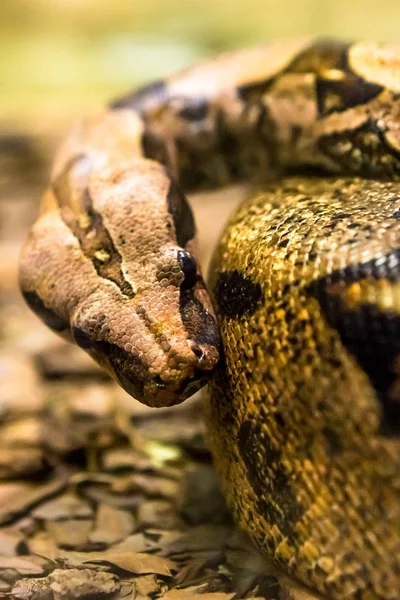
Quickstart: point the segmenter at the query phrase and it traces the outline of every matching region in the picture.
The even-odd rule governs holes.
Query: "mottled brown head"
[[[199,389],[209,378],[218,360],[219,335],[215,317],[195,256],[194,229],[193,217],[186,200],[162,166],[148,160],[136,159],[125,166],[103,168],[100,173],[94,172],[88,156],[78,156],[68,163],[62,172],[57,175],[43,202],[42,215],[33,228],[22,253],[20,275],[21,289],[30,307],[53,329],[60,333],[71,333],[74,340],[114,377],[130,395],[151,406],[165,406],[179,403]]]

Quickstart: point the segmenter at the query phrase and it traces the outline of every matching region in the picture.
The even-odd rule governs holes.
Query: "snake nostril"
[[[205,354],[204,349],[197,345],[198,344],[193,344],[191,347],[192,350],[195,355],[199,361],[200,362],[202,362],[204,360]]]
[[[165,382],[161,379],[161,377],[157,375],[157,376],[154,377],[154,381],[157,387],[160,388],[164,389],[166,386]]]

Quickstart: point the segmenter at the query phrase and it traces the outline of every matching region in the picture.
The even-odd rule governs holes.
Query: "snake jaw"
[[[116,345],[102,341],[89,341],[89,336],[85,335],[79,328],[73,327],[73,338],[81,348],[85,349],[94,360],[112,376],[126,392],[137,400],[151,407],[165,407],[181,403],[207,384],[219,359],[219,354],[216,348],[203,348],[200,357],[194,351],[181,359],[186,361],[185,367],[177,372],[166,368],[162,371],[162,375],[153,369],[148,369],[144,363],[132,352],[128,352]],[[168,356],[165,356],[164,366],[168,360]]]
[[[142,370],[142,378],[138,378],[136,357],[121,350],[117,347],[105,349],[101,342],[93,343],[93,348],[87,350],[92,357],[112,376],[127,393],[142,403],[155,408],[171,406],[181,403],[202,388],[210,380],[219,357],[218,351],[210,352],[210,357],[206,360],[201,360],[193,353],[195,364],[184,370],[176,377],[162,379],[159,374]]]
[[[211,373],[205,374],[195,371],[193,378],[188,377],[179,383],[176,390],[168,386],[168,384],[163,382],[157,378],[145,386],[144,395],[144,403],[152,407],[165,407],[179,404],[201,389],[202,387],[208,383]]]
[[[114,378],[128,394],[143,403],[153,407],[171,406],[185,400],[208,382],[219,360],[219,333],[216,319],[202,277],[198,275],[195,285],[188,290],[179,288],[175,282],[161,288],[158,280],[140,291],[134,299],[122,298],[110,285],[107,293],[100,289],[80,304],[76,311],[71,315],[71,329],[74,340],[82,348]]]

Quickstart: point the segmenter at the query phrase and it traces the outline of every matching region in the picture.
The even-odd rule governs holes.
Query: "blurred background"
[[[0,36],[1,44],[0,67],[0,128],[21,132],[52,131],[107,99],[141,82],[165,75],[189,63],[228,48],[265,41],[275,38],[308,34],[337,36],[345,39],[360,38],[399,41],[400,3],[394,0],[116,0],[2,0],[0,4]]]

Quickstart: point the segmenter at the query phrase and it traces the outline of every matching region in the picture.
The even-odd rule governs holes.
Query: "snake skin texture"
[[[398,600],[400,593],[400,173],[400,45],[296,39],[225,54],[123,96],[99,114],[79,124],[59,150],[38,219],[21,254],[20,285],[28,304],[54,331],[72,338],[103,366],[135,398],[152,406],[163,406],[182,401],[212,377],[207,417],[210,441],[229,504],[237,520],[264,553],[271,577],[271,599]],[[215,253],[210,275],[210,298],[196,260],[195,225],[183,191],[215,187],[242,180],[253,183],[257,191],[232,218]]]
[[[211,276],[225,356],[212,383],[212,397],[208,425],[218,467],[229,503],[238,519],[268,557],[273,556],[276,565],[330,598],[398,598],[400,565],[400,423],[398,371],[400,343],[399,230],[398,215],[400,200],[398,184],[363,180],[295,178],[273,184],[242,207],[230,223],[217,252]]]

